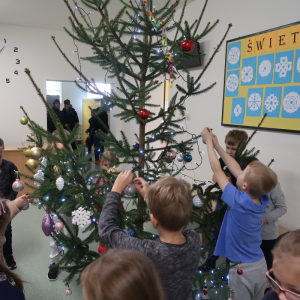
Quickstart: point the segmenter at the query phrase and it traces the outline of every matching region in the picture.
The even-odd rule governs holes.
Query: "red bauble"
[[[139,113],[139,117],[144,120],[148,118],[149,116],[149,111],[145,109],[142,109]]]
[[[242,275],[243,274],[243,270],[239,269],[238,268],[237,273],[238,275]]]
[[[208,294],[208,290],[207,289],[203,289],[203,294],[206,295]]]
[[[108,249],[105,245],[101,245],[98,249],[99,254],[105,254],[108,250]]]
[[[194,48],[195,45],[193,41],[188,39],[185,39],[181,44],[181,48],[183,52],[191,52]]]

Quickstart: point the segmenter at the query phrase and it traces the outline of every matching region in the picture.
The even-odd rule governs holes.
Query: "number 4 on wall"
[[[18,71],[17,70],[13,73],[17,75],[18,75]]]

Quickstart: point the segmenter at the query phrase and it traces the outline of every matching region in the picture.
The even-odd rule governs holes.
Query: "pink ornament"
[[[63,229],[64,225],[62,222],[57,222],[55,225],[55,229],[59,231],[61,231]]]
[[[57,143],[56,145],[58,149],[63,149],[64,147],[65,146],[61,143]]]
[[[170,160],[174,160],[176,157],[176,152],[173,150],[171,150],[166,153],[166,157]]]
[[[69,287],[65,292],[66,295],[68,296],[72,295],[72,291]]]
[[[13,183],[12,188],[15,192],[19,192],[23,190],[25,186],[25,184],[21,181],[19,179],[15,179],[17,180]]]
[[[53,229],[53,222],[51,216],[48,214],[46,214],[43,219],[42,223],[42,227],[41,225],[43,231],[46,236],[49,236],[51,233]]]

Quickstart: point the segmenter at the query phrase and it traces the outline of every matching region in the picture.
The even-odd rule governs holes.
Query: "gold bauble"
[[[109,174],[113,173],[117,173],[118,171],[116,167],[114,166],[108,170],[108,173],[111,173]]]
[[[53,168],[54,172],[56,172],[58,175],[60,172],[60,171],[59,167],[55,165]]]
[[[26,157],[30,157],[31,155],[31,149],[29,148],[26,149],[25,150],[24,148],[23,153]]]
[[[35,147],[31,148],[30,158],[31,157],[33,159],[39,159],[42,155],[42,149],[38,147]]]
[[[28,122],[28,120],[25,116],[20,119],[20,123],[23,125],[26,125]]]
[[[38,162],[37,161],[33,159],[29,159],[26,163],[26,165],[30,168],[34,170],[35,169],[39,166]]]

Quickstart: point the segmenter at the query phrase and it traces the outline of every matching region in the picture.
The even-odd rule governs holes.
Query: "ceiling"
[[[63,30],[63,26],[68,27],[69,23],[68,17],[70,13],[66,5],[63,0],[0,0],[0,24],[5,24],[31,27],[56,30]],[[111,0],[109,7],[110,18],[112,18],[123,6],[119,0]],[[167,0],[154,0],[156,8],[160,8]],[[90,17],[97,25],[98,19],[98,13],[91,12]],[[78,5],[85,9],[88,14],[90,9],[80,5],[80,1],[78,1]],[[74,8],[74,4],[72,0],[68,1],[73,10]],[[183,6],[184,1],[181,0],[179,7]],[[188,0],[188,3],[190,3],[197,0]],[[175,0],[171,0],[171,4],[175,2]]]

